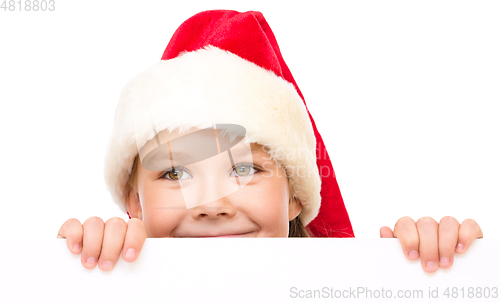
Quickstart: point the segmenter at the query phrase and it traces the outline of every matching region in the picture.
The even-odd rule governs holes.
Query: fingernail
[[[101,268],[105,270],[109,270],[112,269],[114,264],[112,263],[114,262],[109,261],[105,261],[101,264]]]
[[[417,250],[413,250],[409,252],[409,257],[413,259],[417,259],[419,256],[419,252]]]
[[[80,250],[80,244],[79,243],[75,243],[73,247],[73,250],[78,251]]]
[[[94,257],[91,257],[87,259],[86,262],[87,265],[92,266],[95,264],[96,260]]]
[[[437,267],[436,262],[433,262],[431,261],[426,263],[426,267],[427,269],[432,271],[436,269]]]
[[[440,265],[443,266],[448,266],[450,263],[450,259],[449,259],[445,257],[440,257]]]
[[[458,250],[456,251],[462,251],[464,248],[463,244],[460,243],[458,244],[456,249]]]
[[[126,251],[125,256],[126,258],[131,259],[135,258],[136,253],[135,250],[136,249],[130,248]]]

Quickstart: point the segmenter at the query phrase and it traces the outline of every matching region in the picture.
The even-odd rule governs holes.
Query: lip
[[[240,237],[246,237],[244,236],[250,234],[250,231],[249,233],[237,234],[224,235],[210,236],[200,236],[196,238],[223,238]]]
[[[211,235],[193,236],[177,236],[175,237],[182,238],[231,238],[246,237],[250,237],[247,235],[249,235],[255,232],[256,231],[251,231],[251,232],[232,234]]]

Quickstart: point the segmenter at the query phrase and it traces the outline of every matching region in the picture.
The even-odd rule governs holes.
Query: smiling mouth
[[[248,236],[254,233],[254,231],[251,232],[235,234],[219,235],[195,236],[177,236],[175,237],[182,238],[229,238],[248,237],[254,237],[252,236]]]

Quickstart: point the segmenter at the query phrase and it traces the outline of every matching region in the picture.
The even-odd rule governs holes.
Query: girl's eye
[[[245,177],[260,172],[260,170],[253,165],[248,163],[240,164],[235,165],[233,171],[237,174],[231,173],[231,176]],[[173,169],[165,171],[161,177],[173,181],[177,181],[191,178],[191,175],[185,170],[181,168],[173,168]]]
[[[254,165],[250,164],[237,164],[234,169],[233,171],[235,171],[237,176],[240,177],[242,177],[255,174],[256,173],[260,172]],[[235,175],[230,175],[233,176]]]
[[[170,180],[176,181],[185,179],[190,178],[190,174],[186,171],[182,169],[178,168],[176,168],[166,171],[162,177],[166,178]],[[184,179],[183,176],[186,176]]]

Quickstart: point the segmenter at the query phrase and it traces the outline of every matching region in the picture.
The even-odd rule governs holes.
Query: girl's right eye
[[[162,176],[162,178],[165,178],[172,181],[177,181],[190,178],[190,174],[185,170],[180,168],[173,168],[173,169],[166,171]],[[185,178],[183,178],[183,176],[188,176]]]

